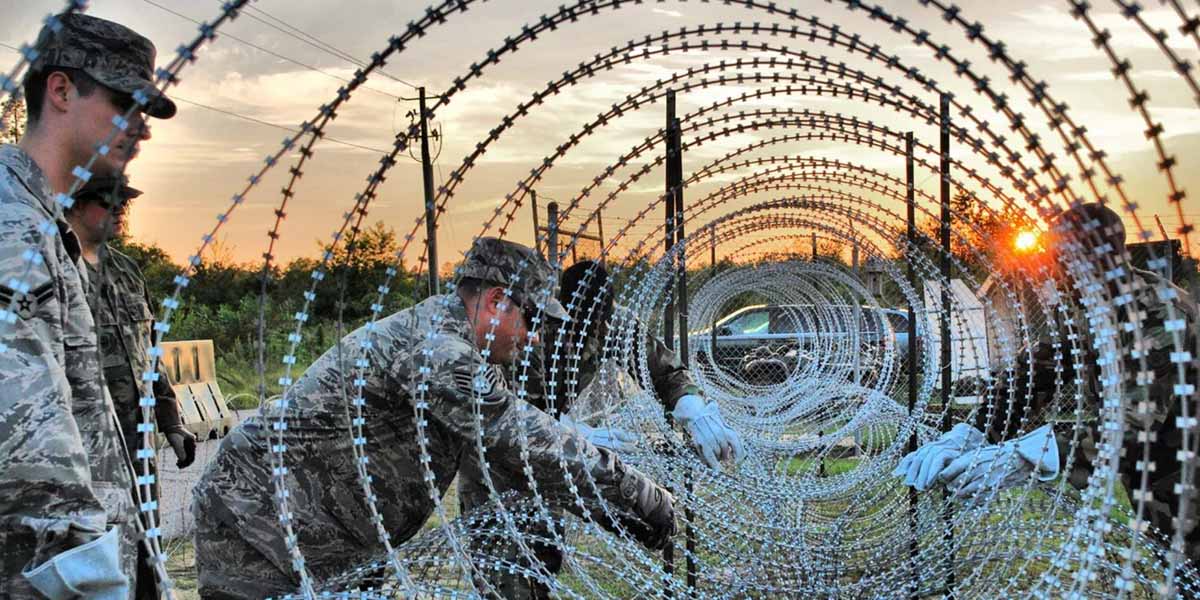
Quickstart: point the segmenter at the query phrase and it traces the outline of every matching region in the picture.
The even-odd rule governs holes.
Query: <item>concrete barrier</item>
[[[228,405],[216,379],[215,356],[212,340],[189,340],[162,343],[164,370],[177,396],[185,428],[193,433],[201,440],[223,437],[235,424],[235,415]]]

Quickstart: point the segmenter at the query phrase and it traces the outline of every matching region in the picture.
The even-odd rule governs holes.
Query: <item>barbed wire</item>
[[[627,461],[673,490],[693,536],[679,557],[697,566],[693,588],[637,546],[620,521],[591,472],[577,478],[563,453],[556,460],[581,520],[557,518],[543,487],[562,484],[536,476],[528,430],[517,427],[515,450],[528,495],[525,505],[506,502],[492,479],[480,392],[469,401],[476,432],[463,445],[480,463],[490,502],[486,513],[451,519],[430,461],[429,377],[436,363],[429,352],[417,358],[411,414],[427,493],[441,525],[415,540],[393,540],[382,518],[369,465],[365,380],[378,366],[364,349],[340,354],[355,474],[382,550],[379,559],[338,578],[315,578],[306,564],[289,493],[288,421],[296,405],[297,351],[318,292],[321,282],[357,251],[356,240],[385,179],[418,130],[416,122],[398,133],[351,203],[312,272],[283,355],[282,397],[262,409],[271,426],[267,457],[281,530],[303,597],[354,591],[360,596],[496,590],[487,574],[505,568],[570,597],[649,595],[832,595],[887,597],[938,594],[978,597],[1196,593],[1195,572],[1185,563],[1182,527],[1166,551],[1146,516],[1146,478],[1130,510],[1114,502],[1122,431],[1123,378],[1146,369],[1143,323],[1123,316],[1109,285],[1136,290],[1134,277],[1095,231],[1067,232],[1068,279],[1059,281],[1046,267],[1006,273],[994,248],[975,247],[965,233],[983,234],[975,222],[949,235],[965,251],[945,253],[927,233],[908,240],[895,206],[911,191],[923,220],[936,222],[935,197],[878,168],[852,162],[794,156],[789,146],[816,141],[867,150],[902,165],[904,131],[845,113],[752,105],[773,98],[818,97],[891,110],[912,125],[939,126],[935,99],[949,87],[888,48],[886,35],[924,50],[973,93],[949,98],[953,122],[943,132],[964,152],[940,166],[941,150],[919,141],[914,146],[913,165],[958,188],[994,218],[993,203],[1039,226],[1065,208],[1112,193],[1148,240],[1138,205],[1128,199],[1122,179],[1046,85],[957,5],[925,0],[901,16],[861,0],[828,3],[881,25],[885,35],[870,38],[835,19],[765,2],[737,0],[726,4],[778,22],[704,24],[630,40],[563,72],[502,116],[436,189],[436,216],[440,222],[484,154],[567,88],[602,77],[614,67],[693,52],[704,59],[625,96],[569,134],[524,176],[485,219],[479,235],[511,236],[525,197],[587,139],[606,131],[641,140],[586,178],[559,215],[570,226],[553,262],[560,265],[603,211],[617,207],[663,164],[667,130],[644,132],[626,124],[671,94],[728,93],[678,119],[685,153],[721,147],[718,157],[693,169],[680,185],[634,205],[600,249],[620,311],[605,337],[601,368],[634,371],[650,382],[646,334],[666,331],[663,309],[676,300],[680,264],[692,265],[717,248],[736,265],[691,289],[688,322],[713,325],[750,294],[768,306],[809,306],[820,342],[773,382],[749,381],[691,345],[688,356],[706,393],[745,437],[753,456],[736,475],[705,470],[664,417],[654,393],[597,392],[606,424],[634,427],[646,436]],[[832,264],[774,256],[773,246],[853,241],[881,267],[904,304],[917,307],[916,336],[933,340],[936,319],[965,327],[968,311],[1012,312],[1009,328],[997,333],[999,371],[978,396],[988,399],[1002,385],[1014,391],[1021,355],[1028,359],[1043,322],[1068,332],[1068,345],[1054,339],[1057,405],[1074,423],[1067,457],[1082,455],[1084,420],[1099,414],[1101,443],[1097,473],[1079,493],[1069,492],[1065,477],[1050,485],[1030,479],[1006,494],[991,485],[967,505],[933,493],[911,502],[887,477],[910,437],[933,440],[944,417],[1028,430],[1047,415],[985,403],[962,414],[934,399],[936,375],[943,367],[926,351],[915,373],[900,364],[900,347],[888,336],[869,355],[872,373],[862,378],[863,351],[856,316],[883,308],[858,274]],[[212,237],[271,169],[297,148],[264,254],[257,337],[260,403],[266,399],[265,302],[268,276],[287,211],[327,126],[366,79],[423,37],[454,30],[474,1],[447,1],[432,6],[374,55],[254,173],[189,260],[156,328],[161,338]],[[638,9],[639,2],[580,0],[531,19],[435,95],[427,119],[498,64],[551,33],[581,26],[603,12]],[[1160,164],[1185,249],[1192,229],[1163,132],[1087,3],[1069,2],[1128,92]],[[1080,374],[1069,382],[1060,375],[1067,356],[1082,357],[1085,332],[1103,357],[1099,408],[1088,403]],[[422,214],[401,241],[372,304],[366,330],[377,324],[407,255],[428,261],[424,249],[410,247],[425,219]],[[983,287],[964,260],[990,270],[998,293],[969,308],[960,298],[929,305],[921,293],[959,281],[973,292]],[[1151,38],[1196,94],[1187,63],[1166,42],[1167,34],[1144,23],[1137,4],[1115,0],[1123,15]],[[544,540],[569,551],[571,580],[557,579],[531,549],[530,525],[545,528]],[[957,51],[977,44],[1010,78],[995,84]],[[1061,288],[1086,318],[1073,322],[1065,306],[1030,297],[1027,289],[1045,283]],[[1190,399],[1185,331],[1172,330],[1174,378]],[[666,201],[715,184],[679,220],[658,222]],[[264,12],[279,32],[352,62],[354,57]],[[547,359],[549,368],[579,369],[583,358],[560,336]],[[429,302],[430,341],[453,335],[440,329],[455,292]],[[864,449],[841,474],[821,474],[846,439]],[[664,249],[659,229],[670,222],[693,233]],[[1033,118],[1019,111],[1000,85],[1027,93]],[[1197,39],[1197,21],[1174,2],[1183,35]],[[228,2],[213,27],[203,26],[197,47],[242,5]],[[936,36],[915,24],[922,15],[954,26]],[[892,83],[851,65],[833,52],[899,77]],[[911,410],[894,399],[907,386],[919,387]],[[532,323],[540,325],[552,286],[542,289]],[[533,345],[525,343],[516,375],[527,377]],[[1168,322],[1184,322],[1160,284]],[[1013,133],[1012,143],[984,118],[988,111]],[[580,308],[586,322],[600,315],[598,298]],[[501,552],[488,535],[515,546],[515,558]],[[1137,469],[1148,475],[1151,455],[1145,444]],[[953,356],[971,360],[977,348],[963,344]],[[752,39],[777,36],[805,50]],[[159,81],[164,89],[176,81],[181,64]],[[1056,138],[1044,140],[1034,130],[1038,119]],[[1178,465],[1189,474],[1195,458],[1184,452]],[[1152,253],[1150,267],[1165,273],[1162,257]],[[1187,494],[1179,494],[1181,515],[1190,508]],[[571,382],[562,397],[584,393]],[[1192,418],[1185,401],[1177,418]],[[518,401],[518,415],[536,410]],[[195,46],[178,57],[194,60]]]

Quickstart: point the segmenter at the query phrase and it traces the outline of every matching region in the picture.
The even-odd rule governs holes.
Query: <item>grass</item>
[[[190,536],[169,541],[164,549],[168,556],[165,567],[175,587],[175,597],[179,600],[200,600],[197,585],[197,576],[195,568],[195,548]]]

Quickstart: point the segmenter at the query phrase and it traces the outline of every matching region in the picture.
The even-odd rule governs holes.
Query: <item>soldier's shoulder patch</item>
[[[472,373],[464,370],[455,370],[454,375],[455,388],[465,396],[473,397],[477,396],[488,400],[493,399],[501,393],[505,388],[504,380],[498,369],[493,365],[486,365]]]
[[[49,302],[54,297],[54,281],[49,281],[26,292],[19,292],[0,283],[0,309],[10,310],[22,319],[31,319],[43,305]]]

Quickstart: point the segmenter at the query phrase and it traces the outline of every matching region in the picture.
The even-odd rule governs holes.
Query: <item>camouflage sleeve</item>
[[[1196,303],[1186,292],[1155,274],[1136,270],[1144,285],[1138,292],[1136,321],[1140,324],[1141,340],[1128,333],[1123,341],[1127,346],[1123,358],[1125,371],[1122,390],[1125,423],[1123,445],[1127,456],[1141,456],[1141,433],[1147,430],[1154,431],[1159,443],[1177,449],[1182,448],[1177,419],[1180,413],[1180,400],[1193,399],[1198,375],[1194,351],[1198,350],[1197,327],[1200,316]],[[1181,338],[1183,352],[1178,352],[1175,343],[1177,333]],[[1123,320],[1130,321],[1128,308],[1122,311]],[[1134,356],[1144,356],[1144,362]]]
[[[1009,440],[1044,423],[1051,423],[1059,452],[1061,473],[1070,474],[1071,482],[1081,481],[1086,483],[1095,455],[1094,432],[1094,414],[1076,414],[1074,393],[1067,393],[1073,390],[1076,377],[1076,365],[1069,348],[1063,347],[1058,352],[1050,343],[1036,343],[1031,351],[1019,354],[1014,368],[993,374],[994,383],[990,391],[986,408],[976,413],[976,427],[985,432],[992,443]],[[1069,449],[1074,438],[1077,448],[1071,465],[1066,464]],[[1085,365],[1093,363],[1095,358],[1085,357],[1081,362]]]
[[[666,410],[671,411],[680,397],[686,395],[701,395],[700,389],[696,384],[688,369],[684,367],[676,355],[657,337],[649,336],[650,343],[647,357],[648,367],[654,390]],[[640,379],[637,368],[629,369],[636,379]]]
[[[547,379],[545,371],[546,366],[544,346],[540,342],[527,356],[523,353],[517,367],[516,393],[518,398],[522,398],[533,406],[557,417],[559,412],[558,406],[550,407],[547,395]],[[524,374],[525,379],[523,381],[519,378]],[[525,391],[522,395],[522,386]],[[524,364],[526,360],[528,364]]]
[[[619,486],[627,468],[612,452],[597,448],[575,433],[561,428],[555,418],[517,398],[495,367],[486,364],[478,352],[464,342],[442,340],[432,352],[433,364],[427,381],[429,414],[464,441],[472,452],[478,429],[482,429],[490,470],[503,472],[513,481],[525,481],[528,473],[537,484],[539,492],[552,503],[581,514],[585,511],[575,501],[576,493],[588,504],[593,504],[597,494],[588,480],[592,479],[604,500],[622,505],[623,501]],[[520,432],[526,436],[529,471],[521,458]],[[473,406],[477,401],[479,408],[478,421]],[[420,386],[421,378],[415,377],[411,381]]]
[[[183,426],[176,395],[170,383],[162,361],[158,361],[157,367],[158,379],[153,382],[153,391],[156,399],[155,410],[156,423],[159,431],[165,433],[182,430]]]
[[[0,496],[0,579],[16,578],[18,573],[41,564],[62,552],[97,539],[106,531],[106,512],[92,484],[89,462],[72,409],[72,393],[55,348],[73,343],[52,325],[64,302],[54,269],[59,263],[52,238],[46,239],[36,231],[37,215],[8,205],[0,223],[0,283],[24,276],[31,289],[22,295],[5,286],[3,307],[6,311],[15,297],[16,317],[12,323],[4,323],[3,343],[8,350],[0,353],[0,370],[5,382],[0,391]],[[27,275],[24,254],[29,248],[40,249],[39,260]]]

